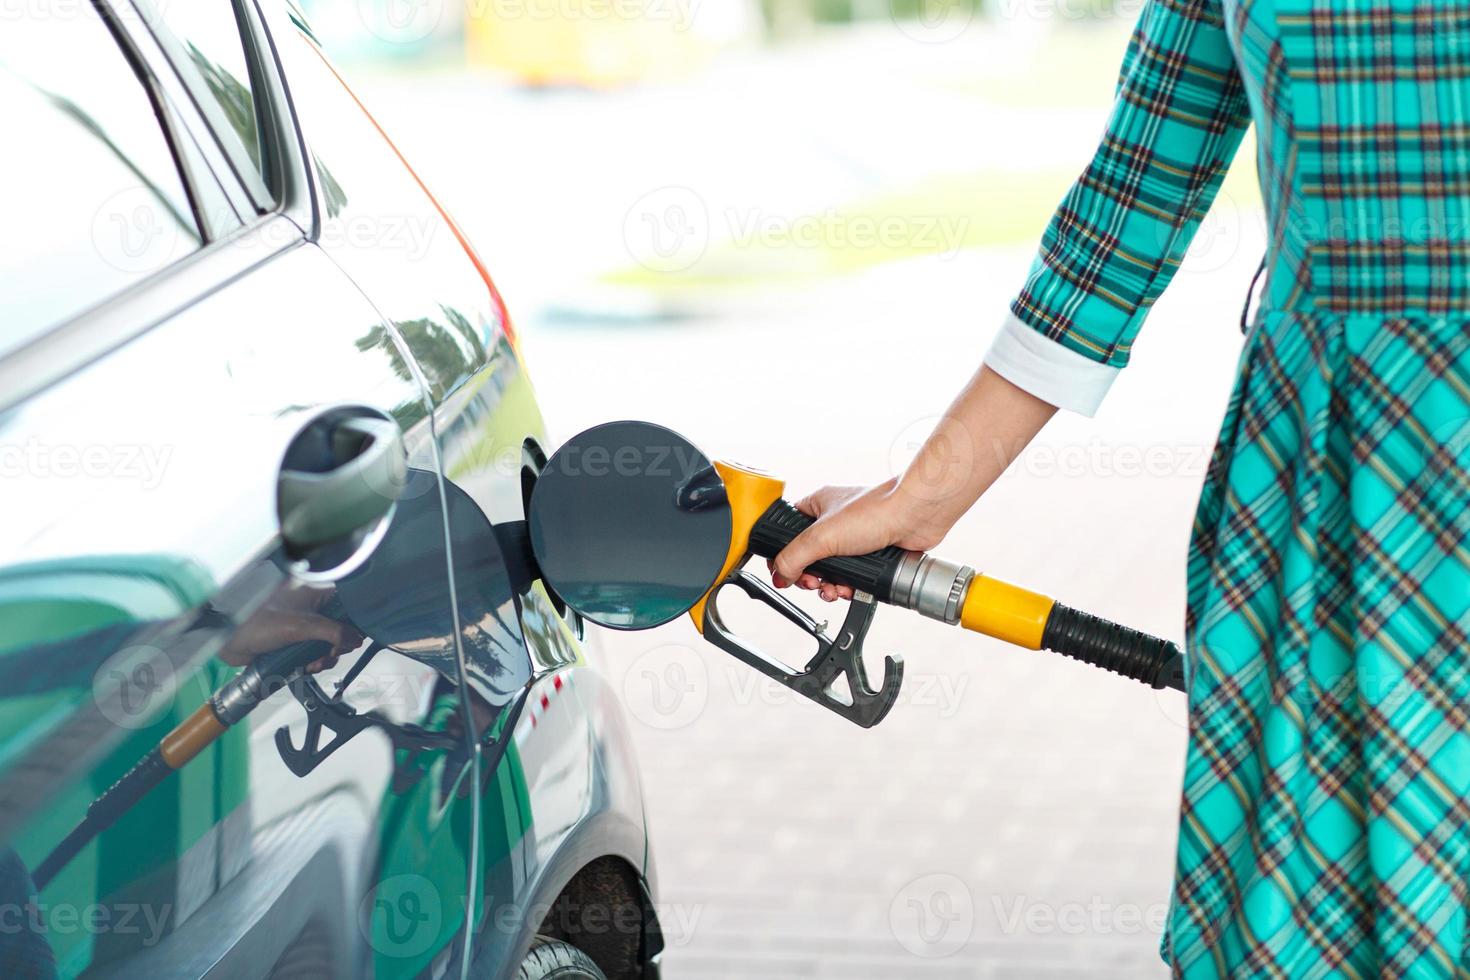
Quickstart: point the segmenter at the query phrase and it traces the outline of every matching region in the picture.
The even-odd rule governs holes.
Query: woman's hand
[[[818,589],[826,601],[852,597],[852,588],[824,582],[804,569],[830,556],[864,554],[893,544],[908,550],[928,550],[936,545],[1054,414],[1057,408],[1017,387],[987,367],[982,367],[964,388],[901,477],[870,488],[828,486],[796,503],[798,509],[818,520],[778,554],[770,566],[776,586]]]
[[[331,651],[308,665],[308,672],[316,673],[332,668],[340,656],[355,650],[365,639],[354,627],[313,612],[274,609],[267,608],[250,617],[231,636],[219,654],[221,660],[232,666],[243,666],[260,655],[277,651],[290,644],[311,641],[322,641],[331,645]]]
[[[823,582],[817,575],[802,572],[810,564],[830,556],[863,554],[894,544],[909,550],[927,550],[936,546],[950,528],[934,507],[901,491],[895,479],[873,487],[826,486],[795,503],[796,508],[818,521],[799,535],[771,563],[774,584],[783,588],[793,584],[803,589],[817,589],[826,601],[852,597],[852,588]]]

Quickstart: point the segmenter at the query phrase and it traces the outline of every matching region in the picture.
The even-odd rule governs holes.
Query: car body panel
[[[377,314],[316,246],[303,243],[0,418],[7,439],[49,450],[52,466],[10,486],[10,503],[29,520],[7,524],[0,550],[7,558],[0,607],[33,625],[6,658],[67,664],[66,671],[28,672],[35,690],[6,698],[5,811],[17,821],[16,851],[30,867],[78,820],[87,803],[233,672],[215,656],[243,638],[257,647],[294,634],[292,616],[328,616],[329,583],[302,589],[279,552],[275,475],[292,440],[314,413],[339,405],[359,405],[399,419],[410,459],[431,475],[420,494],[442,525],[433,484],[434,450],[423,389],[396,369],[391,337],[367,346]],[[63,871],[41,895],[55,909],[144,906],[169,930],[178,930],[246,866],[263,863],[282,824],[313,807],[337,814],[307,824],[337,829],[316,850],[335,850],[341,874],[336,901],[362,892],[364,837],[380,820],[392,759],[385,740],[362,739],[302,780],[290,774],[275,756],[272,734],[299,710],[284,691],[147,797]],[[89,935],[52,924],[50,932],[62,973],[129,957],[140,949],[115,931]],[[443,540],[429,540],[427,566],[443,575],[438,616],[418,617],[426,634],[418,642],[443,647],[452,643]],[[59,447],[110,454],[86,476],[55,466]],[[464,857],[461,853],[435,885],[450,894],[463,891]],[[93,735],[85,752],[56,752],[88,721]],[[404,718],[426,720],[427,704],[379,704]],[[398,657],[396,674],[434,674],[417,662]],[[277,858],[275,872],[284,888],[294,872]],[[440,838],[462,852],[464,836],[445,831]],[[188,952],[178,972],[209,952]],[[350,923],[355,905],[331,911]],[[91,776],[75,783],[66,776],[90,767]],[[49,768],[50,778],[18,779]]]
[[[505,309],[476,256],[307,33],[288,40],[277,35],[296,111],[301,121],[318,186],[323,248],[358,282],[400,334],[422,369],[434,408],[434,423],[447,483],[463,491],[494,524],[523,521],[528,494],[522,477],[539,472],[547,439],[531,381],[512,339]],[[589,850],[616,854],[641,871],[647,862],[641,789],[625,728],[610,729],[604,712],[590,716],[590,707],[607,703],[606,681],[587,665],[578,634],[540,581],[518,590],[519,623],[537,675],[559,673],[550,685],[538,681],[504,766],[530,785],[520,797],[535,810],[524,821],[527,842],[502,839],[519,826],[512,820],[496,823],[487,811],[484,840],[486,890],[478,904],[482,926],[498,940],[497,913],[551,902],[545,891],[555,881],[558,889],[578,868],[557,866],[558,851],[569,838],[586,836]],[[465,647],[473,653],[490,634],[464,611],[478,604],[465,596],[465,553],[481,551],[469,535],[452,534]],[[575,731],[544,731],[539,698],[555,699],[571,688],[591,699],[569,723]],[[524,865],[518,875],[496,868],[497,856],[516,854]],[[509,956],[530,936],[511,933],[502,954]],[[573,713],[553,713],[554,722]]]
[[[583,646],[581,626],[533,576],[518,527],[547,442],[543,421],[500,299],[477,257],[323,57],[300,16],[278,0],[241,0],[255,50],[271,60],[261,83],[280,153],[280,205],[172,267],[0,362],[0,372],[27,376],[0,405],[0,444],[36,449],[5,495],[10,514],[0,532],[0,841],[0,904],[39,909],[20,934],[49,948],[58,974],[440,976],[458,970],[470,942],[476,977],[511,974],[553,900],[589,862],[614,857],[641,874],[648,865],[641,788],[615,697]],[[389,643],[350,684],[345,702],[390,724],[460,735],[416,756],[371,727],[299,777],[284,766],[276,742],[301,745],[307,716],[290,692],[280,691],[130,810],[35,895],[27,878],[95,798],[254,655],[296,643],[361,634]],[[308,570],[281,540],[276,478],[307,432],[344,412],[396,421],[410,471],[390,511],[341,561]],[[195,157],[235,212],[249,196],[218,168],[223,155],[143,22],[126,24]],[[327,691],[363,656],[358,651],[318,676]],[[0,938],[0,960],[28,951]]]

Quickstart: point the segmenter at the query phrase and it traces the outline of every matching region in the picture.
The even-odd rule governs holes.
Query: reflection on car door
[[[416,522],[421,549],[370,557],[426,584],[396,609],[385,595],[374,622],[419,659],[384,651],[353,684],[359,704],[394,720],[444,730],[456,714],[454,690],[435,667],[454,645],[433,450],[422,394],[390,337],[375,341],[376,315],[326,258],[311,245],[296,246],[115,353],[0,417],[2,438],[54,461],[68,451],[97,458],[105,471],[80,477],[42,466],[13,484],[9,503],[29,518],[0,537],[0,612],[9,624],[0,666],[5,757],[0,762],[0,809],[21,865],[32,869],[83,814],[88,803],[224,681],[235,664],[290,643],[316,641],[347,655],[335,674],[349,667],[361,633],[331,574],[302,574],[280,547],[275,481],[289,446],[319,413],[345,405],[382,413],[400,425],[412,470],[391,520]],[[407,760],[378,729],[362,733],[302,778],[285,769],[274,745],[276,728],[289,724],[299,745],[305,714],[283,690],[108,829],[42,890],[36,927],[65,975],[111,963],[164,975],[196,975],[224,956],[263,969],[300,949],[329,951],[336,971],[352,973],[355,952],[367,939],[379,975],[412,975],[442,953],[456,932],[466,873],[469,810],[458,789],[464,753],[440,750]],[[75,926],[76,910],[97,907],[157,927],[142,931]]]
[[[320,246],[360,287],[412,353],[430,395],[446,488],[461,639],[477,704],[518,706],[530,701],[506,753],[487,755],[481,769],[489,787],[482,808],[471,921],[487,963],[521,956],[513,923],[534,910],[531,895],[569,827],[591,808],[592,787],[575,778],[598,734],[588,724],[593,712],[566,707],[580,699],[572,674],[549,676],[583,661],[578,634],[522,559],[528,547],[512,533],[524,520],[529,491],[543,462],[544,427],[529,378],[517,356],[503,304],[470,248],[305,30],[284,27],[276,32],[321,200]],[[537,707],[560,700],[531,739]]]
[[[0,956],[6,975],[104,973],[193,976],[221,968],[234,975],[414,975],[452,958],[461,929],[473,831],[448,579],[443,505],[425,393],[406,350],[344,274],[285,217],[255,219],[238,187],[192,185],[185,210],[158,189],[177,175],[149,173],[133,163],[109,187],[79,190],[67,180],[38,180],[26,194],[127,199],[134,227],[157,228],[161,219],[192,222],[203,251],[164,254],[148,266],[99,242],[41,255],[61,265],[35,271],[132,290],[64,309],[35,306],[9,360],[32,395],[0,409],[8,521],[0,526]],[[382,719],[299,775],[285,768],[276,742],[302,746],[306,719],[293,691],[281,691],[140,800],[37,887],[33,874],[102,793],[251,658],[302,643],[326,666],[317,689],[329,692],[370,650],[375,630],[397,647],[377,654],[347,689],[347,702]],[[277,491],[283,464],[331,418],[389,419],[401,433],[409,468],[390,511],[341,551],[307,564],[281,544]],[[174,130],[174,158],[201,164],[189,177],[209,176],[219,148],[181,147]],[[396,749],[393,724],[440,736],[428,752]],[[90,115],[86,137],[116,156],[129,144]],[[125,265],[116,280],[90,276],[76,254]],[[53,232],[67,244],[95,234],[84,213]],[[188,108],[177,102],[141,116],[147,126]],[[72,364],[78,349],[102,351],[121,343],[103,359]],[[90,305],[95,308],[48,335],[48,323]],[[45,154],[46,146],[28,142],[11,151]],[[84,102],[51,102],[75,116]]]

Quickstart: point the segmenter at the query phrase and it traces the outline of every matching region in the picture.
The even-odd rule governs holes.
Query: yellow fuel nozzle
[[[772,505],[781,500],[785,485],[783,481],[757,470],[734,463],[713,460],[714,468],[723,480],[727,500],[731,509],[732,529],[729,551],[713,587],[691,607],[689,614],[696,628],[703,634],[705,626],[705,609],[713,593],[750,555],[750,531]]]

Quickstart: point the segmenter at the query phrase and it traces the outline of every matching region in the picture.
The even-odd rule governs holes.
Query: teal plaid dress
[[[1104,364],[1125,365],[1142,320],[1177,266],[1249,123],[1257,125],[1260,176],[1270,231],[1264,287],[1198,509],[1189,562],[1188,638],[1190,730],[1173,901],[1162,952],[1183,977],[1470,977],[1467,882],[1470,877],[1470,446],[1470,1],[1445,0],[1150,0],[1130,44],[1114,109],[1102,145],[1053,218],[1013,313],[1044,336]]]

